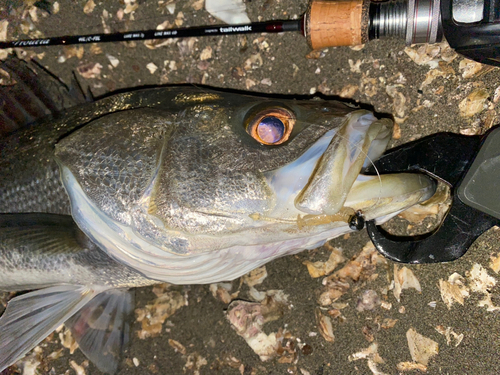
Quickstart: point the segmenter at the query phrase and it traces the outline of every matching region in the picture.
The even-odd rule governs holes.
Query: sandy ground
[[[239,291],[238,299],[253,300],[248,284],[236,279],[215,297],[208,286],[190,286],[159,289],[146,288],[137,290],[137,310],[155,303],[167,310],[153,337],[145,337],[144,324],[134,321],[130,345],[125,353],[119,374],[378,374],[417,373],[416,367],[430,374],[497,374],[500,362],[498,262],[500,232],[495,228],[483,235],[463,258],[453,263],[402,267],[380,258],[371,250],[365,250],[363,262],[350,263],[351,269],[363,271],[358,275],[337,273],[352,258],[360,254],[368,239],[364,232],[331,241],[329,246],[274,261],[266,266],[268,277],[254,288],[260,291],[281,290],[288,298],[277,319],[264,325],[264,334],[276,333],[282,348],[273,351],[274,357],[264,362],[232,328],[226,317],[230,294]],[[143,42],[28,49],[19,52],[34,57],[55,74],[69,83],[72,72],[96,97],[136,86],[185,83],[277,94],[307,95],[317,93],[341,97],[373,107],[377,111],[393,115],[398,124],[392,145],[396,145],[441,131],[480,134],[497,122],[497,103],[500,98],[500,70],[468,61],[450,51],[445,44],[407,48],[402,41],[374,41],[360,49],[334,48],[311,54],[304,38],[294,33],[279,35],[259,35],[197,38],[146,46]],[[53,4],[52,15],[30,7],[29,1],[5,2],[0,10],[8,22],[7,37],[48,36],[108,31],[118,31],[218,23],[202,7],[202,1],[118,1],[96,2],[60,0]],[[58,359],[48,359],[47,355],[62,348],[57,334],[40,345],[39,363],[36,374],[100,374],[77,349],[72,355],[65,348]],[[278,0],[253,0],[246,4],[251,21],[297,17],[306,10],[306,1]],[[332,253],[332,246],[341,250],[345,259],[336,267],[332,277],[312,278],[303,261],[326,261]],[[176,299],[184,305],[175,311],[164,306]],[[325,292],[339,297],[336,301],[324,301]],[[175,5],[172,15],[166,7],[167,3]],[[420,334],[429,340],[414,343]],[[397,294],[398,284],[403,286],[402,292]]]

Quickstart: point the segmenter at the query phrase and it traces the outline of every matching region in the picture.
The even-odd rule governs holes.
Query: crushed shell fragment
[[[417,290],[420,294],[421,288],[420,284],[418,280],[414,274],[409,268],[405,267],[404,266],[401,270],[395,263],[394,268],[394,288],[393,292],[395,297],[398,302],[400,302],[400,297],[403,290],[412,288]]]
[[[316,318],[318,326],[318,329],[320,333],[326,341],[330,342],[334,342],[335,341],[335,337],[333,332],[333,328],[332,321],[330,317],[324,315],[318,307],[316,310]]]
[[[438,343],[429,338],[422,335],[417,332],[411,327],[406,334],[409,349],[413,361],[427,366],[430,360],[433,356],[437,355],[439,350]]]
[[[439,282],[439,287],[441,295],[443,301],[447,306],[449,310],[454,303],[458,303],[463,306],[464,302],[464,299],[469,297],[469,292],[467,287],[465,284],[465,280],[462,276],[457,273],[452,273],[454,274],[450,275],[447,281],[440,279]]]
[[[308,261],[304,261],[303,264],[306,265],[309,273],[312,278],[316,278],[324,276],[330,274],[338,265],[346,260],[342,254],[342,249],[332,248],[330,255],[328,260],[324,262],[320,261],[314,262]]]

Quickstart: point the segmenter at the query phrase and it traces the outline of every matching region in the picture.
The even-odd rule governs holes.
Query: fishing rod
[[[160,30],[147,30],[118,33],[68,36],[0,42],[0,48],[47,46],[157,39],[227,35],[234,34],[300,32],[307,40],[312,50],[332,47],[360,45],[372,40],[390,37],[404,38],[407,44],[436,43],[446,38],[451,47],[463,55],[476,61],[500,67],[500,9],[499,0],[394,0],[386,1],[354,0],[312,0],[302,18],[295,20],[278,20],[237,25],[200,26]]]
[[[301,24],[299,20],[284,20],[282,21],[273,21],[261,22],[239,25],[227,25],[199,26],[161,30],[146,30],[126,32],[106,33],[91,34],[85,35],[67,36],[32,39],[4,42],[0,42],[0,48],[27,47],[32,47],[58,45],[69,45],[93,43],[119,42],[137,40],[145,40],[177,38],[226,35],[233,34],[264,33],[278,33],[288,31],[301,31]]]

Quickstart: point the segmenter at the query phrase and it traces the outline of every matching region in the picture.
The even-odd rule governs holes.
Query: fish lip
[[[296,197],[294,203],[297,209],[311,215],[335,215],[341,211],[354,183],[360,174],[365,160],[369,157],[371,148],[379,143],[378,138],[381,133],[387,135],[387,132],[382,131],[385,127],[383,120],[378,120],[373,113],[366,110],[358,110],[346,116],[344,124],[339,128],[337,133],[321,156],[310,176],[308,183]]]
[[[297,158],[293,161],[282,167],[268,172],[264,172],[264,176],[268,185],[273,192],[276,198],[275,206],[269,216],[274,217],[280,217],[280,211],[294,211],[294,217],[298,214],[306,214],[308,213],[297,209],[293,203],[297,195],[303,190],[313,173],[317,163],[323,155],[332,139],[338,130],[334,128],[329,130],[324,134],[310,147]],[[292,201],[292,205],[288,204]]]

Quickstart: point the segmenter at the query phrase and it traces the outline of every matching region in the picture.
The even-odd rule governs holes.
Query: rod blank
[[[45,38],[0,42],[0,49],[19,47],[37,47],[57,45],[69,45],[93,43],[120,42],[124,41],[141,40],[164,39],[190,37],[215,36],[234,34],[269,33],[277,33],[302,30],[302,20],[282,20],[280,21],[271,21],[261,22],[239,25],[231,25],[197,26],[184,28],[160,30],[147,30],[127,32],[121,32],[106,34],[102,33],[85,35],[67,36]]]

